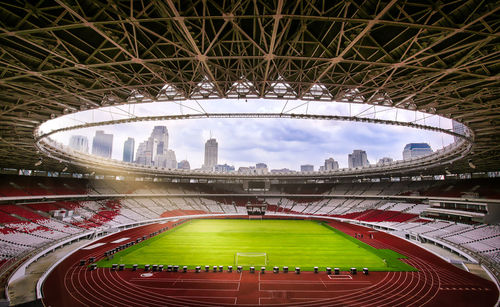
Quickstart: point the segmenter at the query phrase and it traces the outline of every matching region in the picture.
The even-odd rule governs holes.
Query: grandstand
[[[235,305],[320,306],[442,306],[499,306],[500,272],[500,133],[499,126],[500,70],[500,3],[491,1],[285,1],[86,1],[1,2],[0,51],[0,280],[0,306],[231,306]],[[60,133],[104,126],[142,122],[223,118],[260,118],[341,121],[387,125],[430,131],[453,137],[454,141],[429,155],[385,163],[322,171],[249,173],[175,169],[124,162],[80,152],[61,144],[56,137]],[[203,101],[262,99],[285,104],[281,112],[216,113],[203,109],[201,102]],[[135,108],[151,102],[177,104],[181,113],[136,115]],[[308,109],[317,102],[350,104],[348,114],[316,114]],[[109,112],[111,120],[78,121],[79,112]],[[295,100],[307,107],[305,113],[285,106]],[[353,104],[367,107],[356,115],[350,111]],[[201,107],[201,112],[186,112],[190,103]],[[416,115],[414,119],[398,116],[398,111]],[[441,120],[451,121],[452,129],[441,127]],[[57,126],[69,117],[73,124]],[[128,116],[116,116],[112,110],[125,112]],[[387,116],[387,110],[395,110],[395,118]]]
[[[483,222],[489,219],[489,208],[499,205],[495,195],[490,193],[499,180],[470,179],[467,186],[460,180],[450,180],[440,184],[448,191],[454,186],[471,187],[481,186],[483,192],[471,200],[463,198],[446,198],[448,211],[450,202],[468,204],[473,212],[481,211],[483,221],[466,221],[458,222],[442,217],[438,219],[425,217],[424,213],[443,200],[443,195],[435,188],[436,182],[432,181],[394,183],[389,186],[377,183],[305,184],[300,192],[311,192],[314,188],[322,193],[303,194],[286,185],[271,185],[271,189],[263,194],[248,194],[237,184],[215,186],[208,184],[180,184],[156,182],[145,183],[78,179],[68,180],[72,188],[62,190],[72,192],[66,195],[56,187],[61,178],[2,175],[3,185],[19,187],[19,191],[3,188],[0,209],[2,254],[0,255],[4,269],[10,268],[10,263],[36,253],[63,240],[77,236],[93,237],[95,233],[112,229],[120,229],[125,225],[136,225],[149,224],[154,220],[202,216],[239,217],[247,215],[247,204],[266,205],[266,218],[311,218],[344,221],[390,232],[401,238],[413,238],[414,242],[432,243],[461,256],[463,263],[481,263],[491,265],[491,270],[495,275],[500,253],[500,228],[496,225],[487,225]],[[47,185],[42,194],[38,187],[31,189],[31,181],[44,181]],[[480,202],[483,210],[476,210]],[[464,212],[463,205],[457,212]]]

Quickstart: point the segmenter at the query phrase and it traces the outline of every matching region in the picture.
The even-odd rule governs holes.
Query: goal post
[[[263,252],[243,252],[239,253],[235,253],[235,266],[241,266],[245,267],[252,266],[266,266],[268,262],[268,260],[267,253]]]

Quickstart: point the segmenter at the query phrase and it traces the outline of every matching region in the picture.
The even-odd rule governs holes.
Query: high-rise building
[[[70,137],[69,146],[73,149],[81,152],[88,153],[88,140],[86,136],[78,135],[73,135]]]
[[[384,157],[378,160],[377,165],[380,165],[389,164],[393,162],[393,159],[389,157]]]
[[[302,165],[300,166],[301,170],[301,172],[310,172],[314,171],[314,167],[313,165],[305,164],[307,165]]]
[[[256,169],[267,169],[267,164],[263,163],[257,163],[256,165]]]
[[[247,173],[252,173],[255,168],[253,167],[239,167],[237,172],[240,173],[249,174]]]
[[[151,135],[149,144],[148,144],[152,153],[151,157],[153,162],[156,161],[157,154],[158,155],[166,154],[168,147],[169,136],[167,126],[155,126]]]
[[[140,164],[146,165],[146,157],[145,153],[147,144],[147,141],[145,141],[140,143],[137,149],[135,163]]]
[[[409,143],[404,147],[403,154],[403,160],[424,156],[432,153],[433,151],[428,143]]]
[[[206,169],[213,169],[214,166],[217,165],[218,159],[218,144],[215,138],[210,138],[205,144],[205,152],[203,168]]]
[[[177,162],[176,158],[175,151],[171,150],[167,150],[167,154],[166,152],[167,158],[167,165],[166,163],[167,168],[174,169],[178,168],[177,167]]]
[[[177,166],[178,169],[186,170],[190,170],[190,165],[189,161],[185,160],[183,160],[179,162]]]
[[[161,154],[157,154],[156,159],[154,162],[154,166],[162,168],[176,169],[177,167],[177,162],[175,152],[172,150],[167,150],[167,151]]]
[[[256,173],[259,174],[264,174],[268,173],[268,168],[267,164],[263,163],[257,163],[256,166]]]
[[[123,160],[124,162],[128,162],[130,163],[134,161],[134,154],[135,142],[134,138],[130,138],[130,137],[124,142],[123,155]]]
[[[324,163],[324,167],[323,170],[325,171],[338,170],[339,168],[339,163],[332,158],[328,158],[330,159],[326,159]]]
[[[235,167],[231,165],[225,164],[222,165],[220,164],[214,166],[214,171],[216,172],[227,173],[235,171]]]
[[[353,168],[369,166],[369,161],[368,161],[366,152],[362,150],[353,150],[353,153],[348,155],[348,166],[349,168]]]
[[[95,135],[93,139],[92,150],[92,154],[103,157],[107,158],[111,158],[112,154],[113,136],[113,134],[109,134],[103,133],[105,132],[101,130],[97,130]]]
[[[168,149],[168,145],[169,137],[168,130],[166,126],[155,126],[150,136],[146,141],[139,144],[136,156],[136,163],[146,165],[161,167],[165,167],[168,159],[167,155]],[[172,161],[170,165],[173,166]]]

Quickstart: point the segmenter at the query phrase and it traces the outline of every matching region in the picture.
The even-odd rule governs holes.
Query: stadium
[[[402,1],[398,0],[338,1],[235,0],[231,1],[40,0],[1,2],[0,47],[0,254],[0,306],[498,306],[500,274],[500,6],[499,1]],[[217,163],[218,145],[210,130],[202,168],[190,169],[187,159],[178,164],[168,142],[167,126],[184,128],[184,144],[192,140],[192,131],[220,125],[234,135],[252,120],[260,129],[270,129],[285,121],[292,128],[314,131],[306,137],[331,129],[331,123],[349,125],[354,140],[360,130],[377,143],[377,127],[391,127],[389,134],[437,135],[443,143],[433,152],[425,142],[404,145],[403,160],[384,158],[370,165],[363,150],[354,150],[342,168],[332,157],[317,171],[310,165],[301,165],[301,171],[268,170],[264,162],[237,170]],[[152,135],[136,148],[131,137],[124,143],[123,160],[111,154],[112,135],[103,130],[146,131]],[[276,139],[275,160],[301,160],[300,150],[285,155],[285,141]],[[89,154],[88,130],[96,134]],[[253,153],[252,143],[243,149]]]

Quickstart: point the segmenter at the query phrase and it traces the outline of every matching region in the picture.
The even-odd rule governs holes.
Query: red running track
[[[66,259],[50,273],[43,286],[44,304],[49,306],[215,306],[250,305],[315,306],[493,306],[496,302],[499,294],[495,285],[491,282],[455,267],[436,256],[402,239],[372,229],[345,223],[329,221],[330,225],[350,235],[363,234],[363,241],[377,248],[389,248],[410,257],[404,260],[420,270],[416,272],[372,272],[368,275],[358,274],[354,276],[344,271],[338,276],[323,273],[303,272],[299,275],[292,272],[275,274],[271,272],[252,274],[248,272],[194,273],[156,272],[144,275],[144,270],[133,271],[129,269],[122,271],[100,268],[94,271],[88,271],[86,266],[79,266],[79,260],[93,256],[100,258],[105,251],[136,238],[156,231],[167,226],[171,227],[173,223],[149,225],[121,232],[92,243],[106,243],[96,248],[78,251]],[[131,238],[121,243],[110,243],[122,237]],[[373,234],[374,238],[370,239],[368,234]]]

